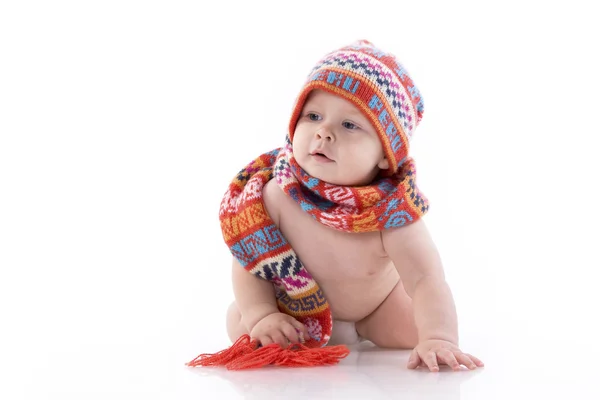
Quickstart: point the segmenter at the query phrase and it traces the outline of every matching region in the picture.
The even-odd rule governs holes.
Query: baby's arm
[[[409,225],[383,232],[382,237],[384,247],[396,266],[408,295],[412,298],[416,325],[419,333],[419,341],[434,339],[439,339],[458,344],[458,336],[457,317],[453,297],[446,281],[440,257],[435,245],[422,219]]]
[[[408,368],[416,368],[421,363],[427,366],[432,371],[439,371],[439,363],[447,364],[455,370],[460,370],[460,364],[464,365],[471,369],[484,366],[482,362],[474,356],[462,352],[458,346],[458,326],[455,305],[451,291],[446,281],[440,257],[423,221],[419,220],[407,226],[382,232],[382,239],[384,247],[393,261],[400,275],[407,293],[412,299],[415,321],[418,331],[419,342],[413,351],[409,359]]]
[[[303,337],[308,337],[309,333],[307,327],[293,317],[278,311],[273,284],[249,273],[234,258],[232,275],[234,292],[238,309],[241,315],[241,325],[245,327],[253,339],[257,339],[264,346],[275,343],[285,348],[289,343],[297,343],[303,341]]]
[[[261,320],[267,315],[279,312],[277,306],[273,284],[263,279],[257,277],[245,270],[234,257],[232,265],[232,276],[233,290],[237,305],[241,315],[241,322],[250,333],[257,322]]]

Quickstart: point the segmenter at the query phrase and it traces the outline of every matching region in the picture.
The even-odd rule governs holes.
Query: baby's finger
[[[432,351],[428,351],[424,357],[422,357],[422,358],[424,362],[429,368],[431,372],[438,372],[439,370],[436,353]]]
[[[294,318],[291,319],[294,319],[289,322],[294,326],[294,327],[297,331],[302,332],[304,339],[308,339],[309,338],[309,334],[308,329],[304,324]]]
[[[468,368],[472,370],[477,368],[476,364],[465,354],[461,352],[457,351],[454,354],[459,363],[466,366]]]
[[[272,339],[270,337],[266,336],[262,336],[258,338],[259,341],[263,347],[273,343]]]
[[[471,354],[465,353],[464,354],[468,357],[479,367],[483,367],[484,365],[484,363],[476,357],[472,356]]]
[[[445,363],[455,371],[461,370],[460,369],[460,365],[457,360],[455,356],[450,350],[446,349],[443,349],[438,351],[438,357]]]
[[[421,363],[422,365],[422,361],[416,350],[413,350],[413,351],[410,356],[407,364],[407,368],[410,369],[416,369]]]
[[[273,342],[278,344],[282,347],[284,348],[288,347],[288,341],[284,335],[283,334],[283,333],[278,330],[270,332],[270,336],[273,341]]]
[[[290,324],[286,323],[282,323],[281,329],[283,333],[291,343],[299,343],[299,339],[298,334],[295,327]]]

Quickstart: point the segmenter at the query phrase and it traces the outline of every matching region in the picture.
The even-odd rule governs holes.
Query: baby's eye
[[[310,120],[314,121],[318,121],[320,117],[320,116],[314,113],[308,113],[307,116]]]
[[[352,130],[360,128],[356,125],[350,122],[344,122],[343,125],[346,128]]]

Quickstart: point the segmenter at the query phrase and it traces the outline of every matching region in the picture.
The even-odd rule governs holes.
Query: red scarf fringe
[[[309,348],[301,344],[290,344],[286,349],[277,344],[271,344],[260,348],[257,340],[251,340],[249,335],[243,335],[229,348],[213,354],[201,354],[185,365],[193,367],[204,366],[224,366],[230,370],[238,370],[264,367],[270,365],[292,367],[305,367],[331,365],[337,364],[341,359],[346,357],[351,352],[346,346],[341,345],[317,348]]]

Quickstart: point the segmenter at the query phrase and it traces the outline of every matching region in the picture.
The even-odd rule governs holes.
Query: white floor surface
[[[177,337],[173,337],[171,341],[165,340],[156,347],[128,345],[91,345],[67,352],[57,351],[54,355],[50,350],[38,357],[23,357],[4,366],[2,390],[7,390],[5,399],[252,399],[449,399],[568,398],[574,394],[579,399],[597,399],[600,394],[597,383],[597,370],[598,348],[582,357],[562,346],[553,349],[551,339],[528,350],[524,343],[506,343],[506,347],[499,347],[489,342],[473,340],[468,347],[474,349],[486,361],[486,366],[476,371],[463,370],[455,373],[444,367],[439,373],[431,373],[425,370],[406,370],[405,365],[410,352],[378,349],[368,342],[352,347],[350,355],[335,366],[308,368],[266,368],[257,370],[229,371],[222,368],[191,368],[183,365],[193,354],[175,354],[169,346],[176,346]]]

